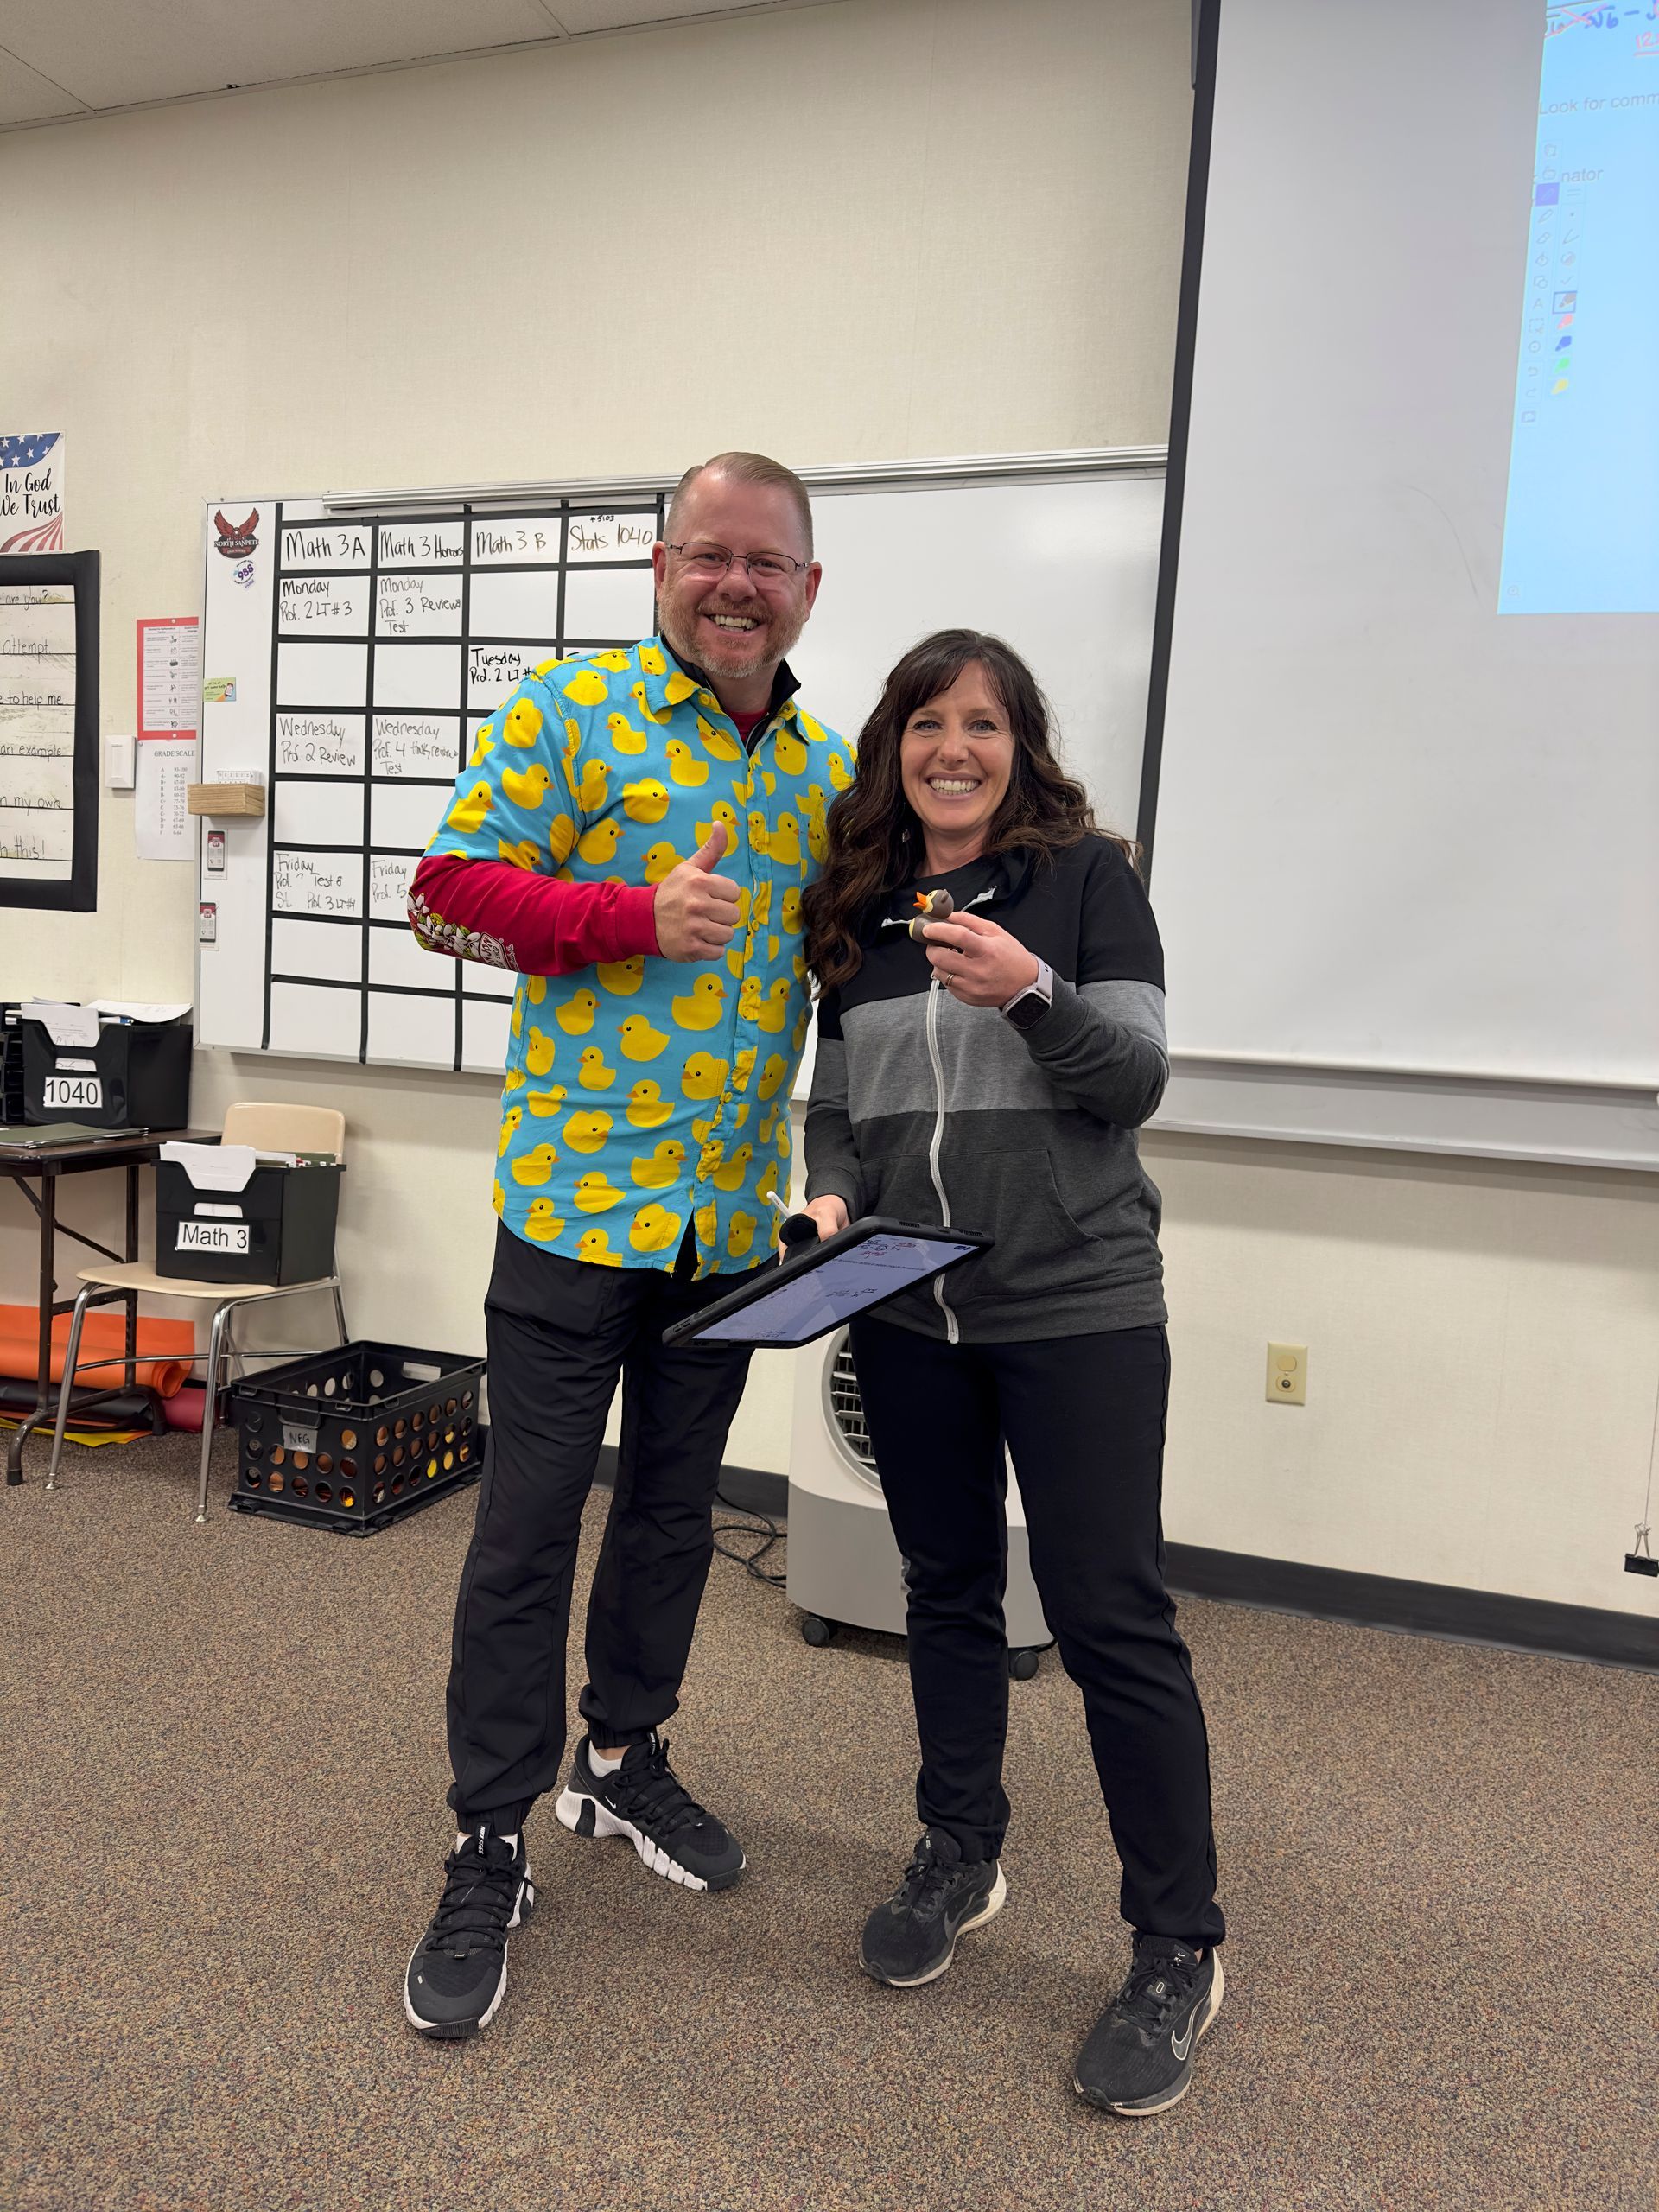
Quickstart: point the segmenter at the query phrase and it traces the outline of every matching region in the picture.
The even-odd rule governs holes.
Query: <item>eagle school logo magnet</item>
[[[239,561],[249,557],[257,549],[257,540],[254,533],[259,518],[258,511],[256,507],[240,524],[230,523],[220,509],[215,512],[214,524],[218,533],[216,549],[220,555],[230,560]]]

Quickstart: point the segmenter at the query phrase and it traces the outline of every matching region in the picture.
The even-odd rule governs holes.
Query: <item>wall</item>
[[[6,427],[68,431],[70,540],[105,556],[105,730],[132,728],[132,619],[199,607],[202,502],[222,494],[667,470],[734,442],[809,462],[1158,442],[1166,435],[1190,99],[1187,0],[842,0],[841,4],[0,136],[0,199],[30,213],[10,241],[9,277],[35,312],[0,324]],[[1616,1571],[1640,1501],[1659,1349],[1652,1270],[1653,1192],[1637,1180],[1152,1139],[1147,1155],[1164,1185],[1178,1369],[1168,1482],[1170,1534],[1190,1541],[1628,1609],[1654,1590]],[[349,1116],[352,1162],[341,1253],[355,1328],[464,1350],[480,1344],[495,1091],[490,1083],[212,1053],[200,1055],[194,1112],[208,1124],[236,1095],[337,1100]],[[0,908],[0,994],[188,997],[194,972],[191,871],[133,861],[130,800],[105,794],[98,913],[45,920]],[[786,1465],[791,1364],[763,1356],[731,1440],[734,1461],[771,1469]],[[1299,1412],[1262,1399],[1268,1337],[1311,1343],[1311,1404]],[[0,1198],[0,1298],[32,1297],[30,1240],[12,1199]],[[102,1218],[83,1185],[74,1218]]]

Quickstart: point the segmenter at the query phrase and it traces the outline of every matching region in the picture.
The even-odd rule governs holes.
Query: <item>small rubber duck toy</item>
[[[919,912],[908,925],[910,937],[919,944],[926,944],[924,931],[927,923],[947,921],[955,909],[951,893],[943,888],[936,888],[931,892],[918,892],[913,902]]]

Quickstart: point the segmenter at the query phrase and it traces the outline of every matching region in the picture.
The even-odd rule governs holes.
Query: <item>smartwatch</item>
[[[1005,1002],[999,1010],[1016,1028],[1024,1031],[1031,1029],[1046,1015],[1052,1007],[1054,979],[1052,966],[1039,957],[1037,978]]]

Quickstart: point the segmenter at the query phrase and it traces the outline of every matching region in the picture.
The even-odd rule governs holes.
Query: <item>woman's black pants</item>
[[[1009,1701],[1003,1601],[1007,1567],[1005,1439],[1024,1498],[1033,1575],[1065,1667],[1082,1693],[1096,1764],[1122,1872],[1121,1912],[1135,1929],[1205,1948],[1225,1933],[1217,1902],[1207,1740],[1200,1702],[1164,1581],[1160,1493],[1170,1360],[1164,1330],[1151,1325],[1047,1341],[952,1345],[867,1316],[851,1325],[859,1387],[908,1587],[909,1664],[921,1751],[917,1804],[922,1822],[951,1835],[969,1859],[999,1855],[1010,1812],[1001,1779]]]

